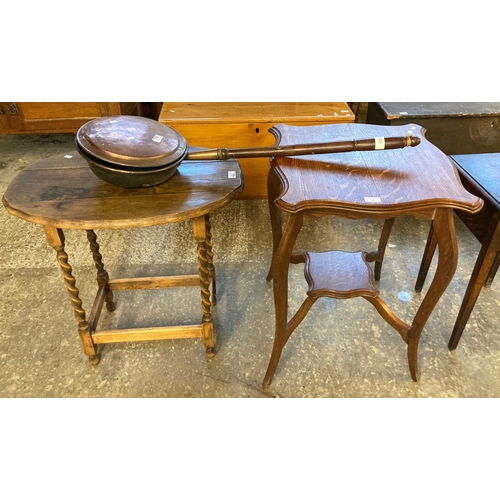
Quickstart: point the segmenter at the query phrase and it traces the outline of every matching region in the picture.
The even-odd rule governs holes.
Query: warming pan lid
[[[165,166],[182,160],[188,154],[188,146],[186,140],[173,129],[157,121],[143,117],[131,116],[110,116],[95,119],[88,122],[79,129],[76,135],[76,141],[83,151],[92,156],[107,163],[132,168],[156,167]]]

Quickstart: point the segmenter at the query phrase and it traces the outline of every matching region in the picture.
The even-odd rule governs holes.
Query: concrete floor
[[[217,355],[208,362],[201,339],[105,345],[99,366],[90,366],[81,349],[73,313],[52,249],[47,246],[41,228],[0,211],[1,230],[0,286],[0,398],[64,398],[81,397],[104,398],[415,398],[495,398],[500,396],[500,334],[498,323],[500,308],[500,279],[482,292],[456,352],[448,352],[447,343],[480,245],[456,217],[459,248],[459,265],[456,275],[431,316],[423,332],[419,350],[420,382],[412,382],[406,361],[406,345],[365,300],[336,301],[320,299],[287,344],[271,387],[266,392],[260,388],[269,360],[273,339],[274,314],[272,288],[265,280],[271,255],[271,237],[266,202],[262,200],[236,201],[212,215],[214,257],[218,280],[218,304],[215,315]],[[196,272],[196,250],[188,223],[136,230],[97,232],[104,261],[111,278]],[[429,284],[434,265],[421,295],[412,292],[430,223],[403,217],[395,222],[379,286],[383,298],[403,320],[411,320]],[[165,325],[201,321],[199,290],[194,289],[115,292],[117,311],[101,315],[100,328]],[[344,221],[333,217],[307,223],[296,245],[318,251],[331,249],[370,250],[376,247],[382,223],[374,221]],[[0,135],[0,188],[2,196],[10,181],[29,163],[73,149],[74,136],[70,134],[44,135]],[[66,247],[85,309],[89,311],[96,292],[95,270],[84,231],[66,231]],[[306,288],[301,266],[290,268],[290,304],[293,311],[301,304]],[[408,292],[410,301],[399,300],[398,292]]]

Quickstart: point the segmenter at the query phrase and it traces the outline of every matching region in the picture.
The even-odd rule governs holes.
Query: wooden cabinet
[[[322,103],[300,102],[277,103],[255,102],[245,103],[231,102],[227,103],[215,102],[207,103],[165,102],[161,109],[159,121],[173,128],[185,138],[189,145],[210,148],[224,147],[231,148],[273,146],[276,138],[267,130],[278,123],[293,125],[318,125],[354,122],[355,116],[346,102],[326,102]],[[239,159],[244,176],[244,189],[239,199],[262,199],[267,197],[267,176],[270,164],[269,158]]]
[[[426,129],[426,138],[447,155],[459,154],[491,153],[500,151],[500,102],[376,102],[369,102],[366,123],[385,125],[405,125],[411,123],[418,124]]]
[[[0,102],[0,133],[32,133],[75,132],[85,123],[92,119],[103,116],[126,114],[134,114],[138,108],[140,103],[83,102]]]

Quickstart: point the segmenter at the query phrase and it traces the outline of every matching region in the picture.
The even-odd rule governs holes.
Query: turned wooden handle
[[[295,145],[254,148],[241,148],[237,149],[219,148],[196,152],[192,152],[187,155],[186,160],[226,160],[240,158],[275,157],[322,154],[361,151],[392,149],[417,146],[420,142],[420,138],[408,135],[404,137],[382,137],[369,139],[324,143]]]

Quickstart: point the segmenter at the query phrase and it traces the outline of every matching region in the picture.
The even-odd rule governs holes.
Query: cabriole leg
[[[280,210],[274,204],[280,193],[281,189],[281,185],[275,169],[272,165],[268,174],[268,182],[267,186],[268,192],[268,206],[270,217],[272,233],[273,245],[272,255],[270,267],[266,280],[269,281],[273,279],[273,271],[275,255],[282,236],[282,215]]]
[[[424,327],[431,313],[452,279],[456,269],[458,260],[458,249],[452,209],[437,209],[433,223],[434,235],[438,250],[438,261],[434,277],[428,290],[415,316],[409,332],[408,353],[408,361],[411,374],[414,381],[419,380],[418,363],[418,347],[421,334]]]
[[[287,221],[284,233],[277,248],[272,268],[273,272],[272,276],[275,308],[275,336],[270,360],[262,385],[264,389],[268,388],[273,378],[281,356],[282,351],[288,339],[287,330],[288,296],[288,272],[290,259],[296,238],[300,231],[303,221],[303,214],[299,213],[290,215]]]

